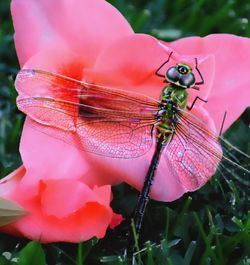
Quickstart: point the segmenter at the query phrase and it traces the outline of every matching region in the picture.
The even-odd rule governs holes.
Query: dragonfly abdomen
[[[173,135],[173,131],[172,128],[167,125],[167,127],[165,123],[160,122],[155,125],[156,133],[156,138],[159,139],[163,139],[161,140],[163,145],[167,144],[171,139]]]
[[[158,121],[155,125],[156,134],[156,138],[162,140],[163,144],[167,144],[170,139],[171,141],[172,135],[173,137],[175,127],[176,115],[175,108],[176,110],[176,105],[173,101],[169,100],[165,101],[166,100],[162,100],[161,104],[159,107],[159,111],[158,111],[156,116]]]

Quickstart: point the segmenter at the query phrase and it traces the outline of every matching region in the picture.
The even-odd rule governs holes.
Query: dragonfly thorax
[[[192,69],[189,65],[180,63],[173,67],[171,67],[169,68],[166,73],[166,80],[171,83],[175,85],[184,89],[194,87],[195,85],[195,77],[193,73],[192,74]]]
[[[162,103],[169,103],[173,102],[173,104],[177,106],[181,109],[185,109],[185,108],[187,104],[188,92],[184,89],[177,86],[173,84],[169,84],[162,90],[160,99]]]

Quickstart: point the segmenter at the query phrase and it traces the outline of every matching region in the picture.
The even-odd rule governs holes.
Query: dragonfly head
[[[192,69],[189,65],[181,63],[176,64],[178,65],[169,68],[166,73],[166,80],[171,83],[176,85],[184,89],[190,88],[195,86],[195,77],[193,73],[192,74]]]

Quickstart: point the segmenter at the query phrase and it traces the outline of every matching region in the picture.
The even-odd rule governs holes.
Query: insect
[[[100,155],[116,158],[131,159],[144,155],[151,147],[155,149],[133,216],[136,233],[139,234],[151,187],[160,158],[166,159],[172,174],[177,179],[190,191],[198,189],[215,173],[222,159],[241,170],[246,174],[250,176],[250,171],[237,163],[230,155],[231,150],[242,153],[213,132],[208,129],[206,124],[191,113],[196,100],[207,101],[197,96],[189,107],[188,102],[188,89],[194,89],[199,90],[199,86],[204,84],[204,80],[198,68],[197,59],[195,69],[202,81],[197,82],[192,68],[188,65],[181,62],[167,69],[165,74],[159,73],[170,60],[172,52],[168,58],[154,73],[164,79],[167,84],[162,91],[159,100],[137,93],[112,88],[78,81],[68,77],[40,70],[26,69],[20,71],[16,80],[16,87],[20,94],[17,100],[17,105],[20,110],[25,113],[34,121],[42,126],[42,130],[46,133],[51,133],[46,128],[53,128],[58,129],[58,135],[52,135],[83,150]],[[131,246],[128,246],[128,257],[131,253]],[[127,241],[131,242],[131,233]],[[222,150],[222,145],[224,149],[224,156]]]

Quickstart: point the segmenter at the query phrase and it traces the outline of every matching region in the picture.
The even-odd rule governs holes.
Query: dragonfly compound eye
[[[166,78],[169,82],[174,83],[178,82],[179,78],[180,78],[180,74],[178,70],[177,71],[176,67],[172,67],[170,68],[169,68],[166,74]]]
[[[185,88],[189,88],[194,86],[195,84],[195,78],[193,74],[194,73],[190,73],[188,74],[182,75],[179,80],[180,87],[181,86]]]

